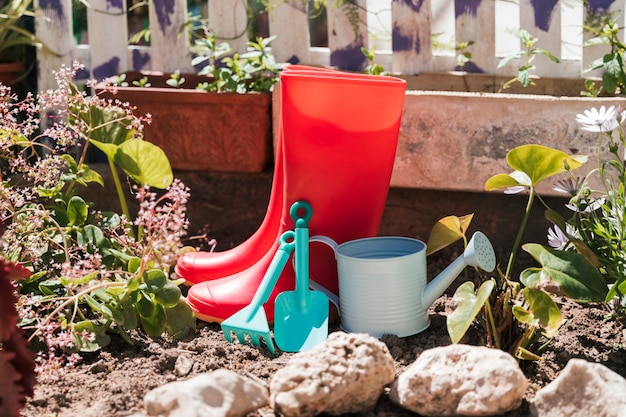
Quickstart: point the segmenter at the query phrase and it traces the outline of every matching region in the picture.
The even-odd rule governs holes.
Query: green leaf
[[[473,217],[473,213],[468,215],[460,217],[454,216],[448,216],[441,219],[433,226],[427,244],[427,256],[438,251],[464,237]]]
[[[78,244],[86,248],[90,253],[94,253],[94,249],[97,248],[101,249],[110,247],[110,242],[105,236],[101,229],[94,225],[88,224],[82,230],[77,233],[77,240]]]
[[[458,287],[454,295],[454,299],[457,303],[455,310],[448,316],[446,321],[448,332],[453,343],[458,343],[467,331],[471,324],[487,301],[495,286],[495,281],[492,279],[483,283],[475,294],[473,282],[469,281],[462,284]]]
[[[88,207],[85,201],[79,196],[74,196],[69,199],[67,206],[68,226],[72,226],[76,225],[81,226],[85,223],[88,215]]]
[[[94,146],[100,150],[106,155],[108,159],[113,160],[118,149],[118,145],[116,144],[104,142],[96,141],[98,140],[91,139],[90,141]]]
[[[161,270],[153,269],[148,271],[144,272],[142,278],[145,285],[145,290],[152,293],[155,293],[161,290],[166,285],[167,281],[167,277],[165,273]]]
[[[193,312],[185,300],[180,299],[178,303],[172,307],[165,310],[167,318],[167,323],[166,330],[169,335],[178,340],[186,337],[191,330],[195,329],[196,321]]]
[[[104,181],[102,177],[98,172],[93,170],[84,163],[79,173],[80,175],[78,180],[81,184],[85,185],[93,182],[98,184],[104,187]]]
[[[141,258],[133,256],[128,260],[128,264],[127,268],[129,272],[134,273],[138,272],[140,267],[142,263]]]
[[[155,314],[156,304],[150,296],[146,293],[140,292],[139,298],[135,304],[137,312],[142,316],[149,317]]]
[[[528,305],[528,310],[518,306],[514,306],[513,313],[520,322],[542,329],[544,334],[547,338],[552,338],[561,326],[563,321],[561,313],[559,308],[549,294],[542,290],[526,287],[523,291],[525,300]]]
[[[561,151],[540,145],[533,144],[519,146],[513,149],[508,153],[506,158],[509,165],[514,169],[525,173],[530,179],[533,187],[542,181],[552,176],[565,172],[567,167],[572,170],[578,168],[584,164],[587,160],[586,156],[570,156]]]
[[[70,116],[69,118],[70,124],[75,124],[79,117],[86,125],[91,127],[91,131],[88,132],[89,140],[94,140],[99,142],[119,145],[132,137],[136,131],[134,128],[130,128],[131,122],[123,109],[114,106],[103,108],[88,104],[86,109],[79,110],[75,107],[70,109]]]
[[[497,190],[504,189],[516,186],[525,186],[516,179],[510,175],[501,173],[502,174],[497,174],[488,179],[485,184],[485,191],[493,191]]]
[[[537,361],[541,360],[541,357],[537,355],[522,347],[518,347],[518,349],[515,355],[516,358],[522,360],[526,360]]]
[[[97,325],[93,322],[85,320],[73,324],[74,334],[74,342],[81,352],[94,352],[99,350],[110,343],[111,339],[106,333],[106,327]],[[82,337],[81,333],[85,332],[95,334],[95,340],[91,341]]]
[[[155,293],[155,300],[166,308],[170,308],[175,306],[180,300],[182,296],[180,288],[174,284],[170,281],[165,284],[161,290]]]
[[[596,268],[583,256],[576,252],[570,251],[559,251],[534,243],[528,243],[521,247],[541,264],[542,268],[528,268],[520,273],[520,281],[527,287],[534,288],[542,282],[547,280],[551,280],[557,283],[564,294],[578,302],[603,302],[608,291],[606,283]]]
[[[173,175],[169,160],[161,148],[147,141],[137,139],[128,141],[121,145],[115,154],[114,161],[121,168],[139,184],[163,189],[169,186],[173,180]]]
[[[146,334],[153,338],[161,336],[167,327],[167,319],[166,315],[165,310],[161,305],[156,305],[153,314],[149,316],[140,315],[140,320],[142,327]]]

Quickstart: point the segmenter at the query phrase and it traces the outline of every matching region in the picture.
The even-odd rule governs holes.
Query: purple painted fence
[[[467,71],[508,76],[515,73],[524,60],[514,60],[504,68],[497,68],[503,56],[501,49],[520,50],[519,39],[509,33],[509,40],[501,41],[512,28],[525,29],[540,39],[536,46],[548,50],[563,61],[555,65],[551,61],[536,59],[537,74],[544,76],[578,78],[586,67],[606,51],[603,47],[583,48],[582,43],[589,37],[582,32],[582,26],[589,10],[575,10],[576,0],[520,0],[517,5],[501,0],[354,0],[357,8],[335,7],[336,0],[329,0],[327,18],[328,48],[311,47],[307,13],[300,0],[293,0],[276,7],[269,15],[269,32],[277,37],[272,44],[272,51],[278,60],[314,65],[333,66],[344,70],[362,71],[368,63],[361,52],[361,47],[369,47],[379,41],[372,36],[374,18],[384,14],[390,18],[383,25],[387,42],[384,48],[377,47],[376,62],[393,72],[407,74],[426,72],[445,72],[459,69],[455,58],[454,45],[463,42],[475,42],[467,49],[472,55],[471,61],[462,68]],[[53,87],[50,71],[77,59],[86,66],[90,77],[100,79],[128,70],[151,70],[167,72],[192,70],[186,37],[180,30],[187,17],[186,2],[173,0],[152,0],[150,13],[151,47],[128,46],[128,38],[126,4],[121,0],[89,0],[88,17],[88,45],[77,45],[72,29],[72,0],[39,0],[37,4],[36,32],[56,54],[39,54],[40,89]],[[206,5],[211,26],[239,52],[244,51],[246,44],[245,33],[247,18],[244,0],[212,0]],[[625,0],[588,0],[590,12],[618,11],[619,26],[624,26]],[[439,46],[441,27],[450,37],[447,50]],[[347,17],[357,14],[361,22],[356,30]],[[378,10],[374,13],[371,6],[374,2]]]

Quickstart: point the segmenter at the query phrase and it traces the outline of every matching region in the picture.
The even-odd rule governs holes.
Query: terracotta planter
[[[130,84],[144,76],[148,77],[151,87],[118,87],[116,96],[105,92],[106,97],[127,101],[137,107],[138,114],[152,114],[152,123],[145,126],[144,139],[156,144],[164,150],[174,169],[199,171],[260,172],[266,168],[272,159],[271,136],[271,95],[260,93],[239,94],[231,93],[211,93],[194,90],[198,83],[206,80],[206,78],[191,74],[184,74],[185,79],[184,88],[177,89],[167,86],[165,82],[170,76],[159,73],[144,73],[132,72],[126,74],[126,81]]]
[[[20,62],[10,62],[8,63],[0,63],[0,83],[5,85],[10,86],[16,82],[18,78],[18,73],[24,69],[24,64]]]

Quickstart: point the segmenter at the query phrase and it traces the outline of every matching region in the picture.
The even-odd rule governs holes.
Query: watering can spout
[[[487,272],[491,272],[495,269],[496,263],[495,253],[489,239],[481,232],[475,232],[467,246],[463,254],[456,259],[429,283],[426,286],[422,294],[422,305],[426,308],[430,307],[445,291],[448,287],[464,269],[467,266],[475,266]]]

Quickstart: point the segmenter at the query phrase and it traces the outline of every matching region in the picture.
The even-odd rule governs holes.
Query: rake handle
[[[250,316],[254,315],[262,305],[266,303],[270,296],[289,258],[295,247],[295,233],[292,231],[286,231],[279,237],[279,247],[270,264],[252,300],[249,305],[253,306]]]

